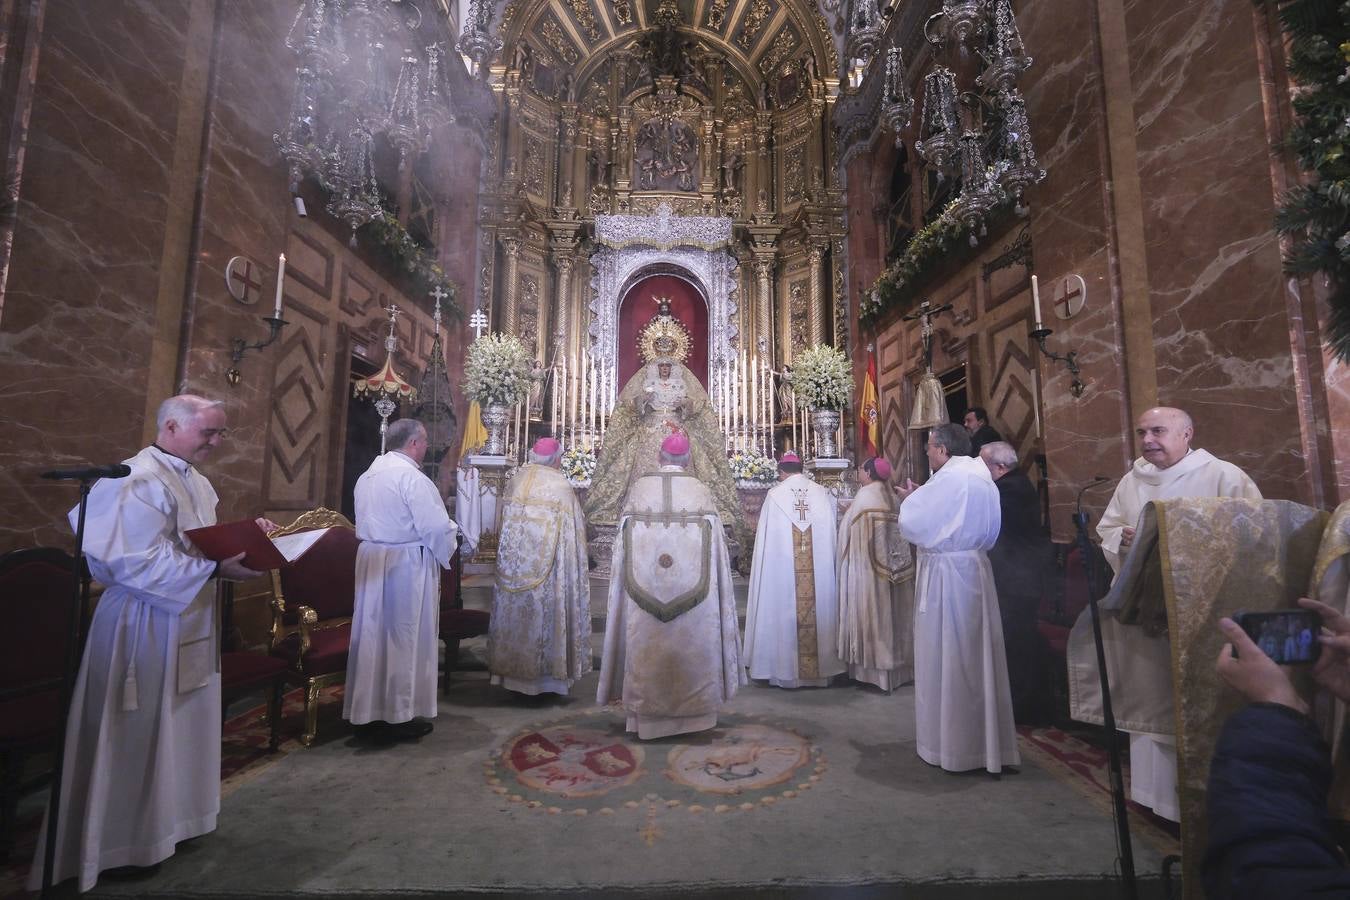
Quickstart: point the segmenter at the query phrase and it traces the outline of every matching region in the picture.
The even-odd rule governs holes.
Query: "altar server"
[[[901,499],[899,522],[902,536],[919,547],[916,578],[915,661],[916,748],[922,760],[952,772],[983,768],[992,773],[1019,763],[998,600],[986,551],[994,545],[1000,529],[999,497],[988,468],[979,458],[970,458],[970,439],[964,427],[950,423],[937,426],[929,432],[926,454],[934,475],[921,487],[909,480],[896,491]]]
[[[837,650],[838,614],[835,565],[836,521],[836,500],[828,490],[804,475],[802,461],[790,450],[779,461],[779,483],[766,494],[758,522],[748,596],[744,658],[751,679],[766,679],[774,686],[787,688],[827,686],[833,676],[846,670]]]
[[[736,694],[743,677],[730,563],[723,528],[712,492],[688,471],[691,445],[681,433],[665,438],[659,455],[660,469],[635,481],[623,506],[614,547],[602,665],[596,700],[602,705],[620,700],[627,715],[625,728],[643,740],[715,728],[719,708]]]
[[[563,449],[557,440],[544,436],[534,444],[527,463],[511,479],[504,498],[489,638],[489,668],[492,683],[529,696],[545,692],[566,695],[574,682],[592,669],[591,650],[590,589],[584,515],[571,485],[559,469]]]
[[[195,466],[207,460],[227,432],[222,404],[191,394],[166,399],[158,409],[156,442],[126,461],[132,473],[123,479],[97,481],[89,496],[84,545],[90,572],[106,588],[94,612],[72,698],[64,751],[64,772],[52,883],[76,876],[80,892],[93,888],[101,870],[152,866],[173,854],[177,843],[215,830],[220,800],[221,705],[216,577],[238,581],[262,575],[241,565],[244,553],[218,564],[202,557],[184,532],[216,523],[217,494]],[[41,887],[47,827],[44,822],[28,884],[32,891]],[[262,518],[258,524],[269,531],[277,526]],[[78,506],[68,514],[74,528]]]
[[[839,601],[839,653],[852,679],[889,691],[913,680],[914,635],[913,630],[915,565],[911,545],[900,536],[895,497],[887,483],[892,473],[889,463],[880,457],[868,459],[857,469],[860,486],[839,527],[837,547],[837,578]]]
[[[439,585],[442,569],[448,567],[455,548],[456,528],[435,485],[419,468],[427,450],[427,431],[416,419],[402,419],[390,424],[386,438],[387,453],[377,457],[357,481],[354,492],[357,536],[361,539],[356,558],[356,593],[342,716],[375,738],[415,739],[430,733],[437,706]]]

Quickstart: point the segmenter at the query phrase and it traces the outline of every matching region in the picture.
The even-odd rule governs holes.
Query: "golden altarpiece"
[[[843,195],[835,180],[829,123],[838,91],[838,55],[824,20],[813,4],[796,0],[518,0],[505,6],[499,33],[503,46],[486,73],[500,112],[486,158],[479,212],[479,278],[474,297],[494,330],[518,334],[532,347],[543,376],[516,435],[557,434],[570,444],[598,444],[617,393],[637,363],[633,334],[655,312],[657,295],[686,284],[692,313],[678,314],[697,345],[690,367],[719,406],[731,449],[768,454],[792,441],[791,432],[774,430],[791,412],[776,401],[783,368],[803,346],[845,342]]]

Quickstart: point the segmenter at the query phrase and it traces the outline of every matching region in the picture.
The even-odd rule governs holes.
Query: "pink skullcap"
[[[890,479],[892,472],[892,468],[887,460],[877,456],[874,460],[873,466],[878,479],[884,481]]]
[[[793,451],[790,450],[783,453],[779,460],[780,463],[800,463],[801,461],[800,457]]]
[[[546,457],[551,456],[559,450],[560,446],[559,442],[555,439],[551,437],[541,437],[535,443],[532,449],[535,454],[540,457]]]
[[[684,434],[676,432],[668,436],[663,442],[661,446],[662,451],[671,456],[682,456],[688,453],[690,449],[690,445],[688,439]]]

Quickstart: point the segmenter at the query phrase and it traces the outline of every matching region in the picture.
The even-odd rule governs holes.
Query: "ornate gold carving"
[[[719,29],[722,27],[728,7],[728,0],[712,0],[705,21],[706,27],[712,29]]]
[[[567,65],[575,65],[581,56],[576,48],[565,36],[561,28],[555,20],[550,19],[543,22],[539,29],[539,34],[548,47],[558,54]]]
[[[537,343],[537,338],[539,311],[539,281],[534,275],[524,275],[521,279],[521,291],[518,310],[518,333],[524,340],[527,346]]]
[[[602,37],[602,33],[597,25],[589,0],[567,0],[569,7],[579,23],[592,41],[599,41]]]
[[[790,327],[789,333],[791,345],[794,350],[808,347],[809,323],[808,294],[807,290],[809,281],[801,280],[791,284],[789,288],[789,305]]]
[[[639,348],[643,361],[649,363],[659,358],[673,359],[683,363],[688,357],[692,341],[690,336],[684,325],[678,320],[669,315],[669,298],[653,298],[660,305],[662,312],[647,323],[640,332],[638,340]]]
[[[350,530],[354,530],[354,524],[340,513],[324,507],[319,507],[302,514],[291,523],[270,533],[270,536],[275,537],[313,530],[335,527],[344,527]]]
[[[527,136],[525,141],[524,158],[524,187],[527,192],[539,197],[544,197],[544,161],[545,149],[542,141],[533,136]]]
[[[767,0],[753,0],[749,10],[746,14],[740,35],[736,38],[736,42],[744,51],[749,51],[760,31],[771,14],[773,10],[772,4]]]
[[[626,26],[631,25],[633,20],[630,0],[612,0],[612,8],[614,12],[616,20],[620,26]]]
[[[805,187],[805,147],[802,143],[788,149],[785,160],[784,204],[789,205],[799,203],[804,199]]]
[[[759,69],[766,78],[770,77],[780,62],[784,61],[792,52],[797,45],[796,35],[789,28],[783,28],[776,36],[771,46],[759,63]]]

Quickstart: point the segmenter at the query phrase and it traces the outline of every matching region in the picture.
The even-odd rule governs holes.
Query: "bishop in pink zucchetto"
[[[663,442],[661,446],[662,451],[671,456],[682,456],[689,453],[690,449],[690,443],[687,437],[683,433],[675,432],[668,436]]]
[[[533,446],[532,450],[537,455],[543,457],[548,457],[554,455],[560,449],[560,443],[554,438],[545,436],[538,439]]]
[[[788,450],[781,455],[779,461],[781,463],[800,463],[801,459],[794,451]]]
[[[892,474],[892,467],[886,459],[876,456],[873,460],[873,468],[877,479],[881,481],[888,481]]]

